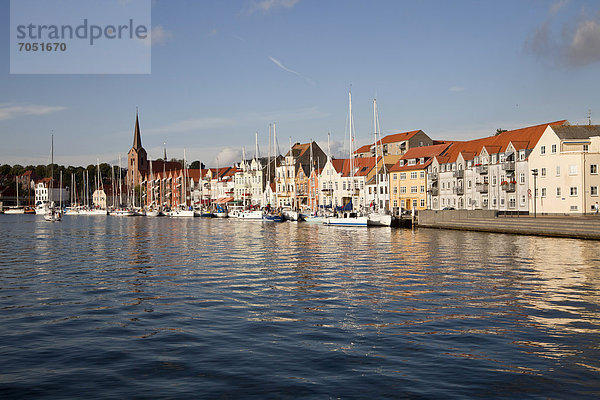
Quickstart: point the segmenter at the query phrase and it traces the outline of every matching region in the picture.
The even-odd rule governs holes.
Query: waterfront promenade
[[[600,215],[571,216],[523,215],[504,215],[496,216],[494,211],[446,210],[448,211],[420,211],[419,216],[418,227],[475,231],[528,235],[559,237],[600,240]]]

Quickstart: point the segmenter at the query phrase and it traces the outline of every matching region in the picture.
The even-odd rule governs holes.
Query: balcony
[[[464,193],[464,187],[456,187],[454,188],[453,189],[453,193],[457,195],[463,195]]]
[[[507,192],[515,192],[515,187],[516,187],[515,183],[510,182],[508,183],[505,182],[501,183],[501,189]]]
[[[436,187],[431,187],[428,191],[431,196],[438,196],[439,192],[438,188]]]
[[[460,179],[464,178],[464,170],[460,169],[462,170],[457,170],[453,172],[453,177],[456,178]]]
[[[476,191],[480,193],[488,193],[488,184],[486,183],[477,183],[476,186]]]
[[[436,172],[432,172],[434,173],[428,173],[427,175],[427,179],[430,181],[437,181],[438,179],[438,173]]]
[[[488,165],[478,165],[480,166],[476,166],[476,172],[479,174],[488,174]]]
[[[509,171],[514,171],[515,169],[515,162],[513,161],[507,161],[502,164],[502,170]]]

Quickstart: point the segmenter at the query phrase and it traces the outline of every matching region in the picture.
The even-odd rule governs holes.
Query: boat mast
[[[350,161],[349,159],[350,167],[350,189],[352,205],[352,209],[354,209],[354,169],[353,146],[353,139],[354,141],[353,132],[353,125],[352,108],[351,91],[350,87],[349,94],[349,109],[348,113],[349,115],[348,119],[349,127],[349,153]]]
[[[378,163],[378,154],[377,131],[377,113],[376,98],[373,101],[373,122],[375,141],[374,139],[375,145],[375,167],[376,183],[375,200],[375,204],[374,211],[378,212],[379,206],[379,177],[377,165]]]
[[[51,136],[51,172],[50,187],[48,191],[49,195],[50,204],[52,204],[53,198],[53,163],[54,165],[53,156],[53,133]],[[17,204],[18,202],[18,190],[17,191]],[[18,185],[17,184],[17,189],[18,189]]]

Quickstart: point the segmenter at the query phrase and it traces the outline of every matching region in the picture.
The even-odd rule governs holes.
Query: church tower
[[[127,182],[128,185],[138,185],[143,181],[143,176],[147,173],[148,167],[147,153],[142,146],[138,115],[136,110],[136,119],[134,132],[133,147],[129,150],[128,155]]]

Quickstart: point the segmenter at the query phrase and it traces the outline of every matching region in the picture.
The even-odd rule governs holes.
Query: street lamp
[[[537,192],[536,181],[538,174],[538,169],[532,169],[532,173],[534,181],[534,196],[533,194],[534,202],[534,218],[536,218],[537,217],[536,212],[536,204]]]

